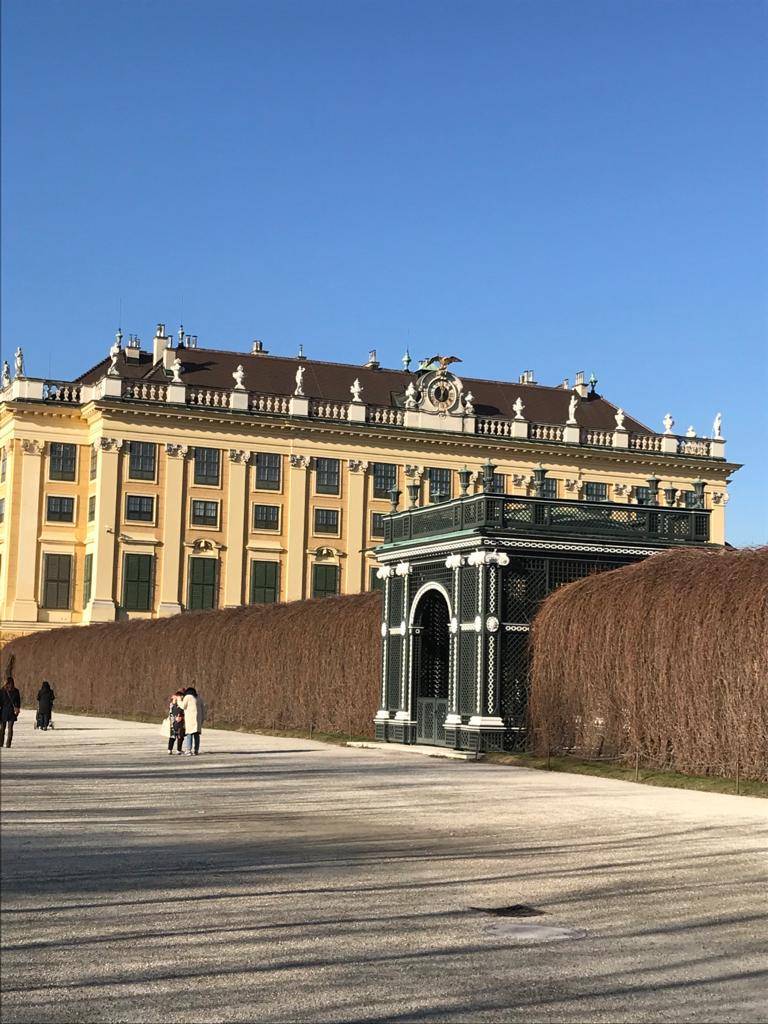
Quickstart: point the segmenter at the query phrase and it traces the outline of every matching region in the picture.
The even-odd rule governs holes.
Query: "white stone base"
[[[105,599],[95,599],[91,602],[90,609],[90,613],[88,617],[90,622],[101,622],[114,621],[116,616],[116,607],[114,601]]]
[[[161,602],[158,607],[158,617],[169,617],[181,613],[182,609],[180,604],[176,602]]]
[[[503,721],[499,716],[472,716],[465,728],[472,730],[497,730],[506,728]]]

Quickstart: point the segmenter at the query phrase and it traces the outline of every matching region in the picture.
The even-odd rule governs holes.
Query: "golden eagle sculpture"
[[[419,364],[419,369],[423,371],[439,370],[443,372],[450,364],[463,361],[459,357],[451,356],[443,356],[439,354],[429,358],[421,360]]]

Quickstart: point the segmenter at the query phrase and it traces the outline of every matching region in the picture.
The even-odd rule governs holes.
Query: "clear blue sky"
[[[730,459],[748,464],[733,478],[728,537],[737,545],[765,541],[768,467],[766,76],[768,6],[749,0],[551,0],[484,2],[369,0],[146,2],[3,0],[3,339],[5,352],[22,343],[31,375],[72,376],[106,354],[122,308],[122,328],[149,342],[155,322],[184,326],[207,346],[244,348],[257,336],[274,352],[294,354],[300,341],[312,358],[362,361],[373,346],[387,365],[397,365],[407,343],[415,357],[441,352],[462,355],[466,374],[513,379],[530,366],[544,384],[594,370],[605,395],[657,429],[669,409],[682,433],[690,423],[704,434],[722,409]]]

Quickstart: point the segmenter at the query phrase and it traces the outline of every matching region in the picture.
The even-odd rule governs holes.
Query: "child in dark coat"
[[[185,727],[184,712],[179,702],[179,698],[183,696],[183,692],[179,691],[172,697],[169,709],[170,727],[170,735],[168,743],[168,753],[172,755],[174,746],[176,744],[178,754],[182,754],[182,745],[185,735]]]

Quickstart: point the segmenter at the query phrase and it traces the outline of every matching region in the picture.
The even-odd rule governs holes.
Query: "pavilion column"
[[[15,595],[7,616],[14,621],[36,622],[38,617],[37,584],[38,577],[37,564],[37,545],[38,513],[40,498],[44,444],[41,440],[21,439],[21,479],[19,506],[25,512],[19,517],[17,530]]]
[[[251,452],[243,450],[229,450],[229,470],[227,506],[228,510],[227,521],[226,549],[224,557],[224,607],[237,607],[243,604],[244,559],[245,550],[247,470]]]
[[[115,596],[115,553],[117,517],[119,462],[122,439],[102,437],[96,441],[99,462],[97,477],[95,520],[96,525],[95,536],[92,592],[93,596],[88,617],[90,622],[114,620],[116,611]]]
[[[162,564],[160,580],[160,599],[158,607],[158,617],[167,617],[181,612],[180,590],[182,575],[181,557],[182,543],[182,531],[186,506],[185,491],[185,460],[188,450],[187,445],[167,443],[165,447],[166,460],[165,471],[165,491],[163,505],[163,535]]]
[[[311,465],[311,456],[290,454],[290,463],[286,530],[287,538],[286,578],[286,601],[299,600],[304,597],[304,584],[307,535],[307,472]]]
[[[348,462],[348,493],[346,526],[347,542],[347,564],[346,593],[358,593],[365,589],[363,579],[365,526],[366,522],[366,507],[365,496],[368,462],[351,458]]]

